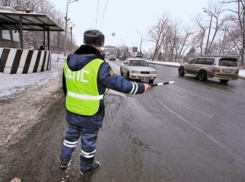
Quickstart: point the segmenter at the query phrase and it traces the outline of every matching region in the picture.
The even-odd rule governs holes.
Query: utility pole
[[[70,27],[71,35],[71,49],[73,49],[73,35],[72,31],[74,26],[76,25],[74,24]]]
[[[75,0],[71,1],[73,0],[68,0],[67,3],[66,9],[65,24],[65,32],[64,47],[64,56],[66,56],[67,41],[67,31],[68,21],[71,19],[69,18],[68,20],[68,8],[69,4],[75,2],[79,1],[80,0]]]
[[[208,53],[208,49],[207,51],[208,47],[208,46],[210,34],[212,23],[212,17],[213,17],[211,14],[211,18],[209,27],[208,36],[206,44],[205,53],[206,54]]]
[[[60,32],[58,32],[57,35],[57,39],[58,49],[57,47],[58,51],[60,51],[60,39],[59,41],[60,37]],[[60,19],[58,17],[58,26],[59,24]]]
[[[224,34],[223,38],[222,45],[220,52],[220,54],[224,55],[225,51],[225,43],[226,37],[227,27],[223,28],[225,29],[221,29],[224,30]]]
[[[72,30],[73,26],[70,27],[71,33],[71,48],[72,46],[73,39],[72,34]]]
[[[138,31],[136,31],[137,33],[141,35],[140,48],[140,52],[141,54],[142,42],[142,33]]]
[[[140,48],[140,53],[143,53],[141,52],[142,44],[142,35],[141,33],[141,37]]]
[[[67,24],[69,20],[67,16],[68,16],[68,10],[69,0],[67,2],[66,10],[65,23],[65,31],[64,46],[64,56],[66,56],[66,51],[67,41],[66,43],[67,39]]]
[[[209,27],[208,36],[206,44],[205,53],[206,54],[208,53],[208,49],[207,51],[208,48],[208,45],[210,33],[212,24],[212,20],[213,16],[212,14],[210,15],[208,11],[204,8],[203,8],[205,13],[206,13],[211,16],[210,24]]]
[[[244,64],[245,54],[245,0],[243,3],[243,56],[241,61],[241,65],[243,69],[244,68]]]

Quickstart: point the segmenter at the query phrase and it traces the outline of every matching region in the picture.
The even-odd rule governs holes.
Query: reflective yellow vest
[[[97,83],[97,79],[98,73],[100,66],[103,62],[103,60],[99,59],[95,59],[91,61],[88,64],[80,70],[76,71],[71,71],[68,66],[66,60],[65,62],[64,71],[66,82],[67,91],[66,102],[66,107],[68,111],[78,114],[82,115],[86,115],[90,116],[96,114],[99,108],[100,100],[103,99],[104,93],[103,95],[99,95],[99,93]]]

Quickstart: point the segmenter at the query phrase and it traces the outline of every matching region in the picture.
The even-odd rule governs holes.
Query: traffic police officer
[[[69,127],[66,132],[60,157],[61,162],[60,167],[65,170],[70,164],[71,155],[77,146],[79,138],[81,137],[80,173],[84,175],[92,173],[100,168],[100,163],[96,161],[94,163],[94,158],[96,151],[96,143],[98,131],[102,126],[105,111],[104,110],[105,107],[103,98],[109,88],[127,94],[140,94],[145,92],[151,85],[129,81],[123,77],[114,73],[109,64],[105,62],[103,57],[100,52],[100,47],[104,45],[104,36],[99,30],[89,30],[84,33],[84,45],[82,45],[76,50],[74,54],[70,54],[65,62],[63,78],[63,89],[66,96],[66,106],[67,112],[66,117]]]

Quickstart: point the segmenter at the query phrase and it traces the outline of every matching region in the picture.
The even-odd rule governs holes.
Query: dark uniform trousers
[[[92,116],[86,116],[75,114],[71,112],[67,111],[67,115],[66,119],[69,124],[69,127],[66,132],[65,139],[64,139],[60,158],[61,160],[61,164],[63,165],[67,165],[71,158],[71,156],[76,147],[78,143],[79,138],[81,137],[81,143],[80,164],[80,170],[89,170],[92,166],[94,159],[94,158],[96,151],[96,147],[97,135],[101,126],[104,116],[104,110],[103,110]]]

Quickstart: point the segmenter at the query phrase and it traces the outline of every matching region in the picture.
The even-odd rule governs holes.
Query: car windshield
[[[222,58],[221,60],[220,58],[219,65],[222,66],[233,67],[237,67],[237,61],[236,63],[237,59],[231,58]]]
[[[130,60],[129,62],[129,66],[144,66],[148,67],[149,66],[146,61],[142,60]]]

